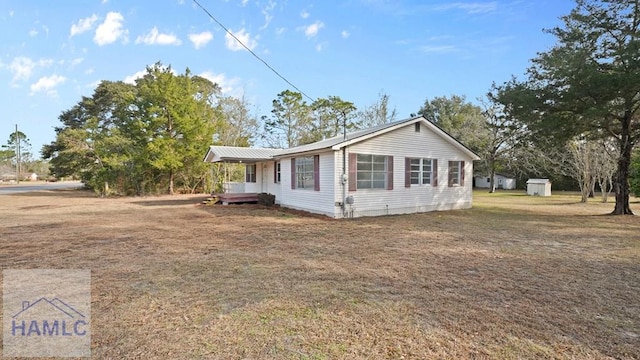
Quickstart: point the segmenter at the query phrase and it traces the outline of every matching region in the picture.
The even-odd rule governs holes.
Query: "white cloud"
[[[455,46],[451,45],[442,45],[438,46],[422,46],[419,48],[422,52],[429,53],[446,53],[457,52],[458,50]]]
[[[257,40],[251,38],[250,34],[243,28],[237,32],[232,32],[235,37],[240,41],[248,48],[252,51],[257,45]],[[226,43],[226,47],[230,50],[235,51],[239,51],[245,48],[228,33],[225,35]]]
[[[108,3],[108,0],[102,0],[101,3],[104,4]]]
[[[15,13],[12,9],[10,12],[9,10],[9,16],[12,17],[13,17]]]
[[[224,73],[216,74],[210,71],[206,71],[198,75],[207,79],[216,84],[220,87],[221,91],[226,95],[236,95],[242,92],[238,86],[239,78],[234,78],[228,79]]]
[[[99,80],[92,82],[84,86],[87,88],[92,89],[96,89],[100,84],[102,81],[103,80]]]
[[[316,44],[316,51],[319,52],[323,51],[328,45],[328,43],[326,42],[321,42],[323,43]]]
[[[241,6],[244,7],[247,5],[248,1],[249,0],[241,0]]]
[[[259,30],[263,30],[267,28],[270,24],[273,19],[273,11],[276,5],[276,1],[270,0],[267,4],[262,10],[262,14],[263,14],[265,18],[265,22],[263,26]]]
[[[38,31],[36,29],[32,29],[28,32],[29,36],[34,37],[38,35]]]
[[[435,7],[436,10],[450,10],[454,9],[461,10],[465,11],[470,14],[487,13],[496,11],[498,6],[497,2],[493,1],[494,2],[482,3],[467,3],[457,2],[440,5]]]
[[[310,13],[305,10],[304,10],[300,13],[300,17],[304,19],[307,19],[310,15]]]
[[[276,35],[282,35],[286,30],[286,28],[285,27],[281,27],[276,30]]]
[[[23,80],[28,80],[32,75],[34,71],[38,66],[43,68],[51,66],[53,63],[53,59],[43,59],[35,61],[27,57],[15,57],[10,64],[3,66],[8,68],[13,75],[12,81],[15,82]]]
[[[308,39],[309,38],[315,37],[318,33],[320,29],[324,27],[324,23],[320,21],[316,21],[316,22],[305,27],[300,28],[303,30]]]
[[[85,70],[84,73],[84,74],[89,75],[93,73],[95,71],[94,68],[89,68]]]
[[[189,40],[192,42],[196,50],[202,47],[203,47],[209,42],[213,39],[213,35],[211,32],[205,31],[206,32],[198,33],[193,33],[188,35]]]
[[[174,34],[168,33],[160,33],[157,27],[153,27],[150,32],[143,36],[139,36],[134,43],[138,44],[142,43],[148,45],[173,45],[177,46],[182,44],[181,40],[177,38]]]
[[[146,68],[145,69],[138,71],[135,73],[124,78],[123,82],[131,84],[135,84],[135,80],[143,78],[146,74],[147,76],[148,72]],[[175,69],[171,68],[170,71],[173,75],[178,76],[177,71],[176,73]],[[163,70],[166,70],[169,66],[163,66],[159,69]]]
[[[76,66],[83,62],[84,60],[84,58],[76,58],[71,61],[71,66]]]
[[[351,34],[350,33],[349,31],[345,30],[344,29],[341,33],[342,38],[347,39],[345,38],[349,38]]]
[[[121,38],[124,42],[128,41],[128,30],[124,29],[123,26],[124,17],[118,12],[109,12],[106,17],[105,21],[97,27],[94,38],[94,42],[100,46],[113,43]]]
[[[48,77],[42,77],[35,83],[30,86],[31,94],[32,95],[39,92],[45,92],[47,95],[54,96],[58,93],[55,88],[59,85],[63,83],[67,80],[64,76],[55,74]]]
[[[126,77],[125,78],[123,81],[126,83],[133,84],[135,84],[135,80],[136,80],[143,77],[147,72],[146,69],[145,70],[141,70],[133,74]]]
[[[94,25],[97,21],[98,19],[97,15],[93,14],[92,16],[82,19],[79,20],[77,24],[72,24],[70,31],[70,36],[72,37],[90,30],[93,29]]]

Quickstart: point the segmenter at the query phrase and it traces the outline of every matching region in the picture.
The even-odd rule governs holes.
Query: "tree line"
[[[602,190],[604,202],[610,192],[615,194],[614,214],[630,214],[629,197],[634,187],[640,187],[640,163],[635,146],[640,138],[640,30],[640,4],[631,0],[577,0],[575,9],[562,18],[563,25],[546,31],[558,40],[554,47],[537,55],[521,79],[515,77],[502,84],[492,84],[485,97],[473,102],[458,94],[427,99],[416,112],[443,129],[483,158],[476,166],[476,174],[493,179],[496,172],[503,172],[521,177],[550,177],[556,180],[570,179],[581,190],[583,201],[597,190]],[[273,100],[270,114],[258,118],[252,115],[246,100],[222,95],[218,85],[191,73],[175,74],[171,68],[158,63],[147,68],[147,74],[132,84],[103,81],[93,94],[60,115],[62,126],[56,128],[56,140],[43,148],[43,156],[50,160],[52,172],[57,176],[76,175],[91,187],[105,193],[139,194],[163,192],[208,190],[216,171],[202,161],[203,151],[211,144],[248,146],[258,143],[283,148],[304,144],[339,135],[343,132],[393,121],[398,115],[389,106],[389,96],[381,92],[378,101],[359,111],[353,103],[334,95],[307,102],[300,93],[285,89]]]
[[[70,109],[63,111],[59,117],[62,125],[55,128],[56,139],[42,148],[42,156],[49,161],[52,174],[59,177],[72,176],[80,178],[88,187],[104,195],[113,194],[136,195],[163,193],[211,191],[221,179],[221,170],[201,161],[209,145],[250,146],[259,141],[269,146],[283,148],[316,141],[336,135],[345,126],[351,129],[394,120],[396,113],[387,110],[389,97],[383,94],[380,100],[359,113],[352,103],[333,96],[307,104],[300,93],[284,90],[274,100],[271,115],[258,119],[252,114],[246,99],[223,95],[218,85],[202,77],[194,75],[188,69],[182,74],[176,74],[172,67],[157,63],[146,68],[146,74],[131,84],[118,81],[101,81],[91,97],[84,97]]]

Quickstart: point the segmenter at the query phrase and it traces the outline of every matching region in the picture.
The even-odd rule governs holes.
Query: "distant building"
[[[549,179],[529,179],[527,182],[527,194],[533,196],[551,196],[551,183]]]
[[[494,179],[495,189],[500,189],[511,190],[516,189],[516,179],[512,177],[506,175],[500,174],[495,174]],[[483,188],[490,189],[490,176],[483,177],[477,176],[475,179],[475,188]]]

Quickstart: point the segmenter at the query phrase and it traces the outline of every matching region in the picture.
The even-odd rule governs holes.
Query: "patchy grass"
[[[82,191],[52,191],[0,196],[0,263],[3,268],[87,268],[92,270],[92,350],[94,358],[180,358],[323,359],[525,358],[574,359],[640,358],[640,223],[637,217],[604,217],[614,206],[595,201],[581,205],[577,194],[560,194],[550,198],[530,197],[517,193],[475,193],[474,209],[343,221],[256,206],[199,206],[202,196],[100,199]],[[631,208],[640,213],[640,206],[635,201]]]

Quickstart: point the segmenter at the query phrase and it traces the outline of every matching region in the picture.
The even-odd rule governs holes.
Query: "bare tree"
[[[358,113],[359,124],[362,128],[366,128],[383,124],[395,121],[397,116],[396,108],[390,109],[389,106],[389,100],[390,96],[381,91],[378,96],[379,96],[378,100]]]

